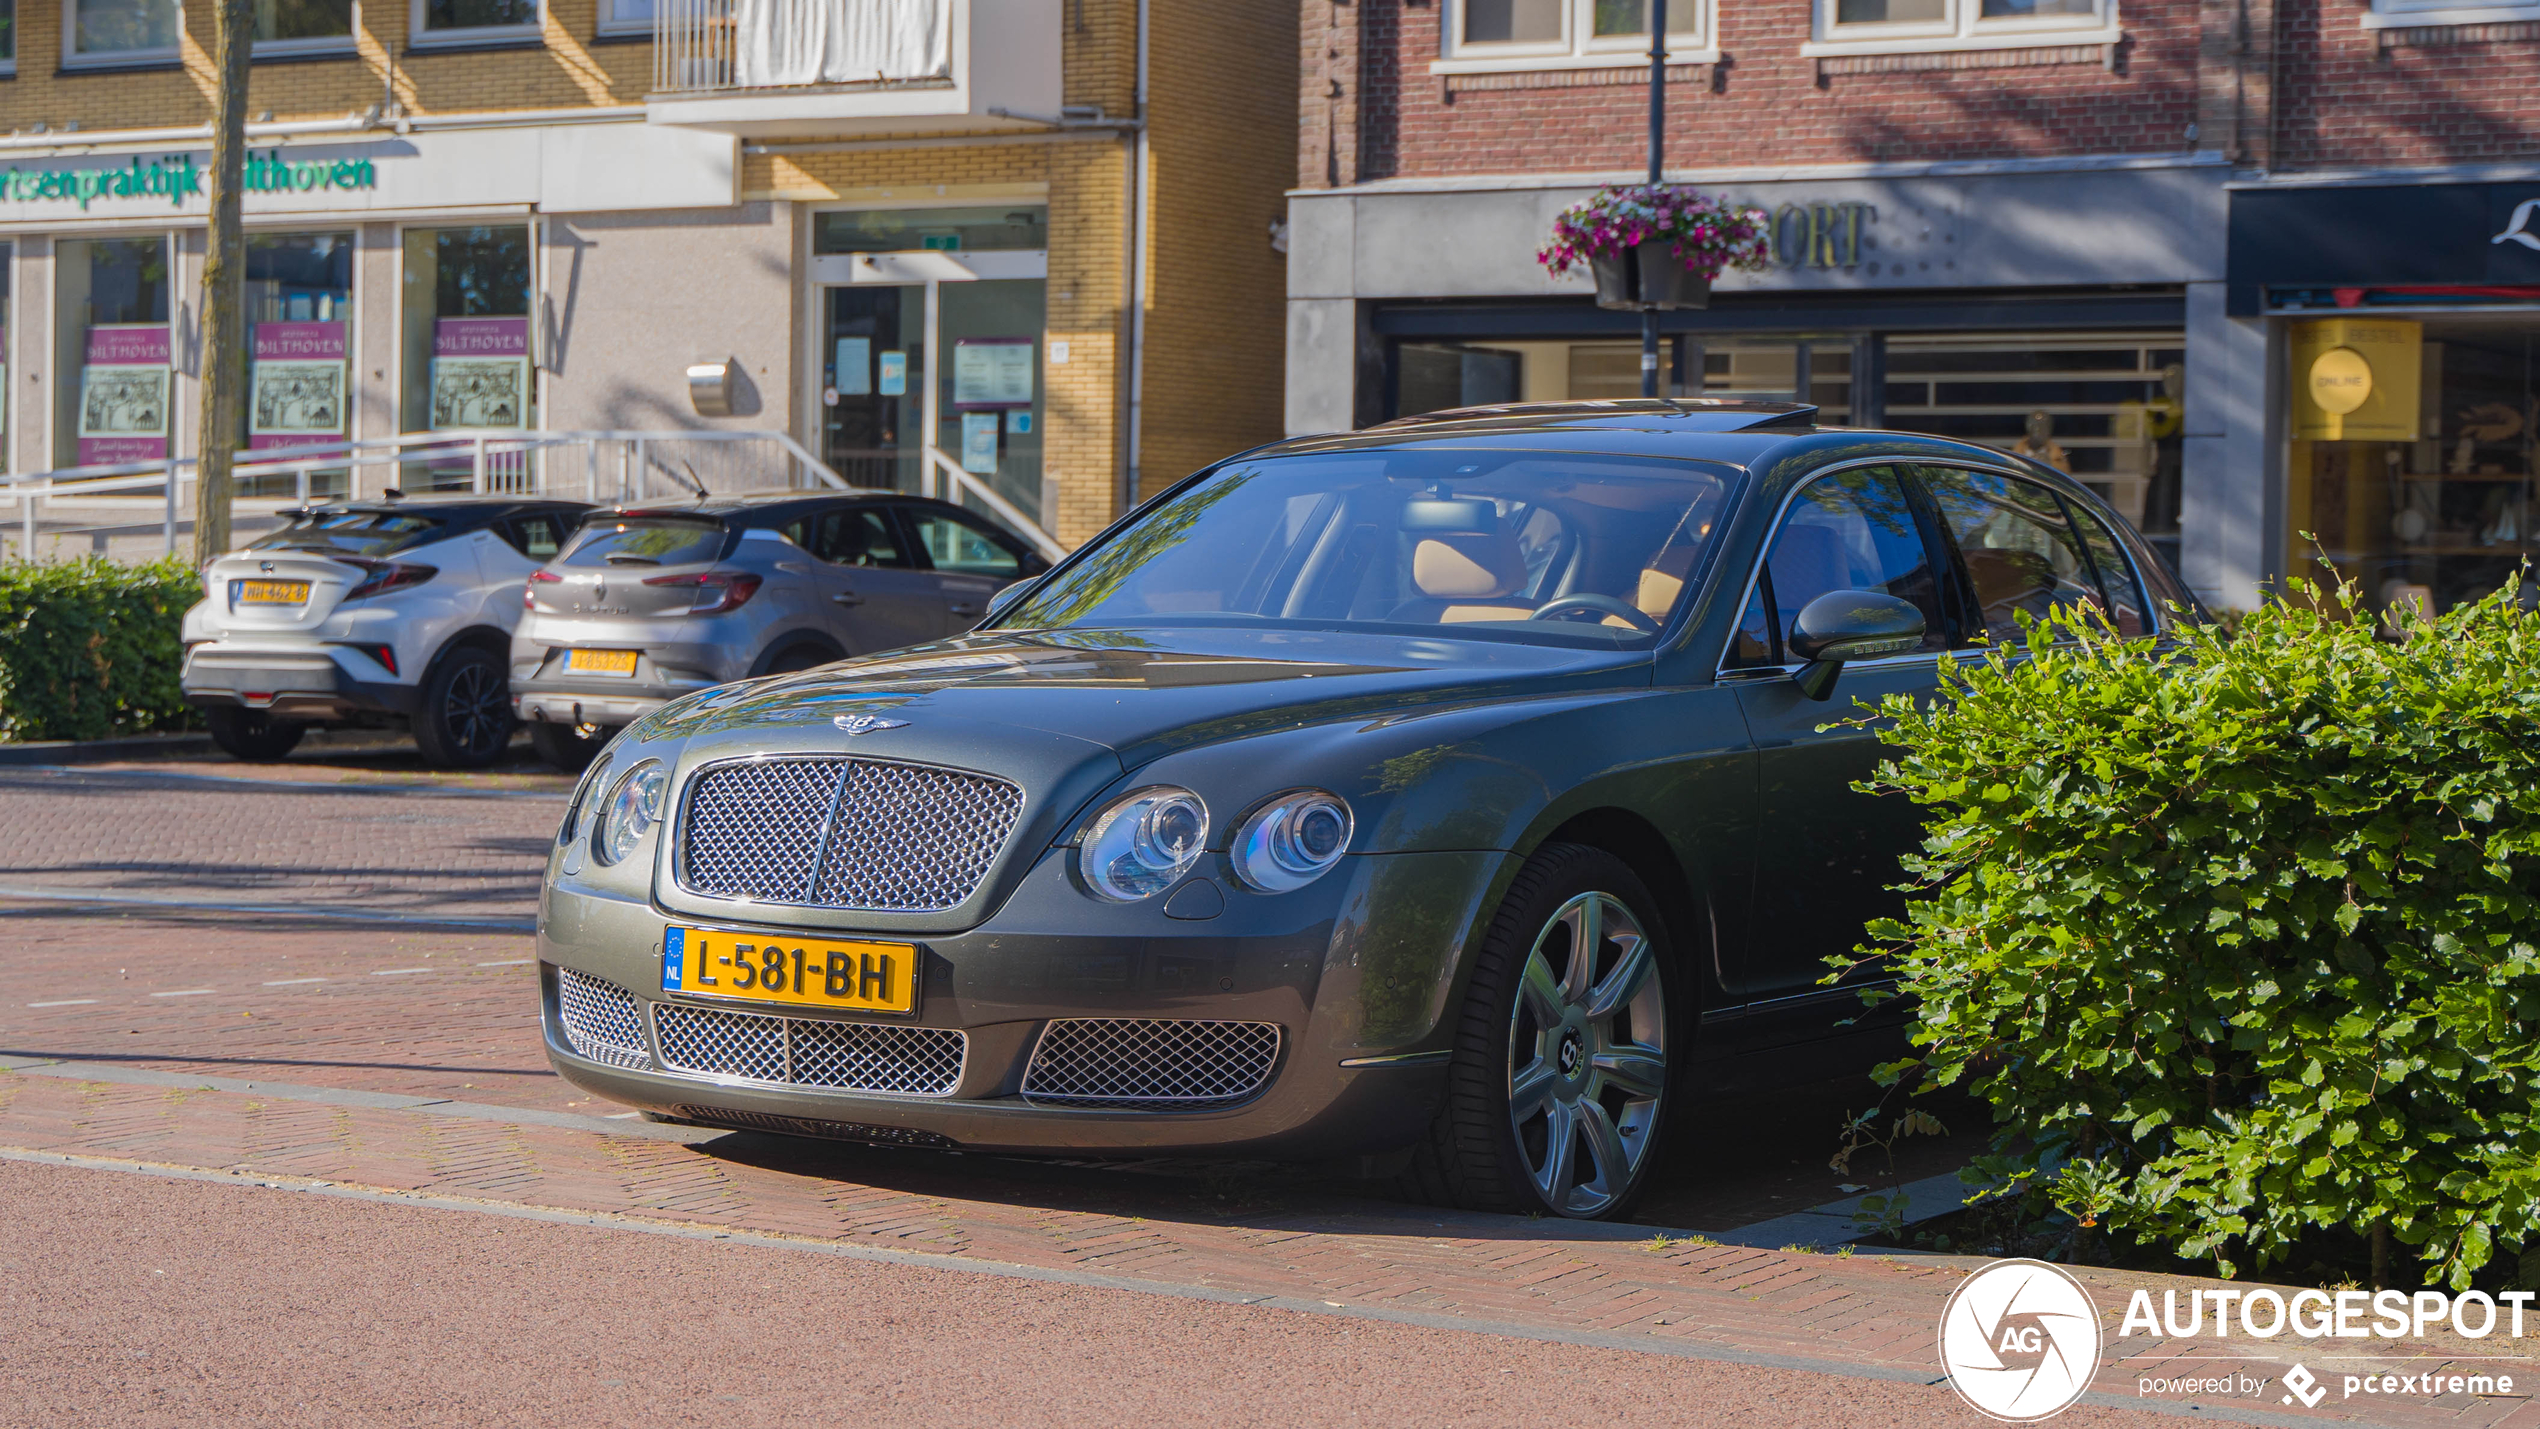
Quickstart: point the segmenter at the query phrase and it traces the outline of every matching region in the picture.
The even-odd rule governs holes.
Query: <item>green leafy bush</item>
[[[94,558],[73,562],[0,564],[0,741],[89,739],[190,726],[195,720],[181,695],[181,616],[200,596],[200,579],[179,559],[132,567]]]
[[[1902,990],[1918,998],[1913,1059],[1882,1071],[1924,1087],[1965,1081],[1992,1104],[1998,1124],[1989,1166],[2002,1192],[2233,1272],[2284,1260],[2307,1233],[2338,1228],[2416,1248],[2429,1278],[2464,1287],[2499,1247],[2540,1240],[2540,625],[2507,591],[2430,621],[2380,631],[2348,587],[2329,595],[2296,581],[2293,601],[2268,605],[2231,634],[2196,628],[2161,660],[2061,611],[2027,641],[1948,672],[1955,696],[1922,708],[1900,695],[1879,707],[1895,757],[1874,781],[1932,809],[1909,921],[1874,924],[1870,935],[1893,945]]]

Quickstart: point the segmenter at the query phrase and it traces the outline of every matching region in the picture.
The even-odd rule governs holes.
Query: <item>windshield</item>
[[[710,518],[621,517],[612,519],[596,518],[583,527],[557,563],[574,567],[673,566],[707,563],[717,559],[726,533],[722,526]]]
[[[1586,454],[1459,450],[1422,450],[1276,458],[1230,464],[1176,495],[1051,578],[996,623],[1003,628],[1180,624],[1231,624],[1383,629],[1559,644],[1626,647],[1650,643],[1684,595],[1719,525],[1731,487],[1731,470],[1700,463]]]
[[[419,514],[358,511],[319,511],[293,521],[290,525],[252,541],[246,550],[290,549],[369,557],[382,556],[433,540],[444,523],[439,519]]]

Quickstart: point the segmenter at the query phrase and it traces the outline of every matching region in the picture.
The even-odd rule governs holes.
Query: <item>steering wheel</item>
[[[1536,609],[1529,620],[1570,619],[1576,611],[1618,617],[1642,633],[1656,633],[1661,628],[1659,622],[1638,609],[1610,596],[1592,593],[1578,593],[1557,598]]]

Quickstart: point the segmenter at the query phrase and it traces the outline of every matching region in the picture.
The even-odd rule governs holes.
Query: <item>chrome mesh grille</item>
[[[1063,1019],[1050,1021],[1036,1045],[1021,1091],[1029,1101],[1065,1105],[1201,1109],[1239,1102],[1257,1093],[1269,1080],[1280,1051],[1281,1029],[1275,1023],[1142,1019]]]
[[[559,1018],[569,1045],[581,1056],[621,1068],[643,1068],[650,1062],[644,1047],[639,1009],[634,994],[616,984],[560,967],[557,972]]]
[[[783,904],[871,911],[937,911],[957,906],[975,891],[1012,829],[1023,803],[1022,790],[1008,781],[980,774],[868,760],[825,758],[745,760],[708,768],[691,781],[683,816],[680,882],[695,893]]]
[[[948,1096],[958,1084],[967,1051],[967,1036],[961,1030],[775,1017],[671,1003],[654,1004],[654,1023],[664,1065],[675,1071],[842,1090],[934,1097]]]

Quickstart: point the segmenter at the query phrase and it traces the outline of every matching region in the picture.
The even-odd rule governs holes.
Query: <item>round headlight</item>
[[[1110,805],[1089,825],[1082,842],[1081,869],[1088,886],[1101,897],[1118,902],[1134,902],[1165,891],[1194,865],[1205,847],[1209,823],[1207,808],[1197,795],[1181,788],[1161,786],[1135,792]]]
[[[659,761],[648,760],[636,766],[618,781],[602,808],[594,840],[594,853],[603,865],[614,865],[630,855],[659,819],[667,783],[667,770]]]
[[[1354,828],[1353,814],[1344,800],[1323,790],[1303,790],[1281,795],[1254,812],[1239,829],[1230,852],[1236,872],[1246,884],[1259,891],[1273,893],[1301,888],[1331,869],[1346,851]]]
[[[607,755],[602,755],[576,785],[559,829],[557,840],[559,847],[571,846],[579,831],[586,803],[592,799],[594,793],[604,782],[611,761]]]

